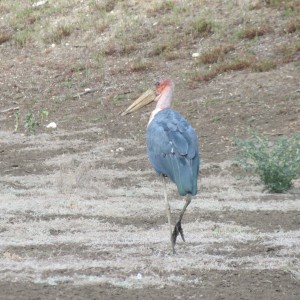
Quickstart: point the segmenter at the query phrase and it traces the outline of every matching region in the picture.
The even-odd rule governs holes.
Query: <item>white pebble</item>
[[[53,129],[57,128],[57,124],[54,122],[49,123],[46,127],[47,128],[53,128]]]

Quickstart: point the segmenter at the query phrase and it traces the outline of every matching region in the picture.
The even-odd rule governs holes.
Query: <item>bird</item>
[[[197,186],[200,164],[200,154],[198,140],[195,130],[181,114],[171,108],[172,100],[175,86],[172,80],[168,78],[157,81],[155,85],[155,90],[156,98],[152,100],[157,102],[155,109],[151,113],[146,132],[146,140],[148,157],[152,166],[158,175],[162,177],[164,188],[164,196],[167,216],[170,233],[170,240],[173,254],[176,253],[175,249],[176,241],[179,234],[185,243],[183,230],[181,225],[182,219],[187,208],[191,202],[192,196],[196,195],[198,190]],[[166,181],[167,176],[176,186],[180,196],[185,196],[185,203],[174,226],[172,223],[171,209],[167,194]],[[143,97],[140,97],[140,102],[143,102]],[[144,106],[139,103],[139,107]],[[145,105],[149,103],[148,100]]]

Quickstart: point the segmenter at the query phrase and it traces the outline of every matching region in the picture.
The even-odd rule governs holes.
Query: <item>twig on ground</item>
[[[76,97],[80,98],[80,97],[89,93],[93,93],[99,90],[98,88],[93,88],[95,89],[86,88],[84,92],[78,93],[72,97],[74,98],[78,98]]]
[[[0,111],[0,113],[6,113],[12,111],[19,110],[20,109],[19,106],[18,107],[14,107],[10,108]]]

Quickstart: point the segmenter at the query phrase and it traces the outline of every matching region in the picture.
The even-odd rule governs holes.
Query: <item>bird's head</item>
[[[122,116],[135,111],[154,101],[158,101],[165,91],[170,91],[171,89],[171,93],[174,89],[174,84],[171,79],[164,79],[156,82],[155,87],[155,92],[151,89],[148,90],[144,93],[137,99],[121,114]]]
[[[155,87],[156,87],[155,91],[157,98],[156,96],[155,101],[158,101],[160,97],[163,93],[165,91],[170,89],[174,90],[174,84],[171,79],[164,79],[156,82]]]

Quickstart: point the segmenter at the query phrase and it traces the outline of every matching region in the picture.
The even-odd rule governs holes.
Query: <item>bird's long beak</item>
[[[145,92],[137,99],[123,112],[122,112],[121,116],[131,113],[141,108],[155,100],[156,100],[156,95],[154,91],[150,89]]]

